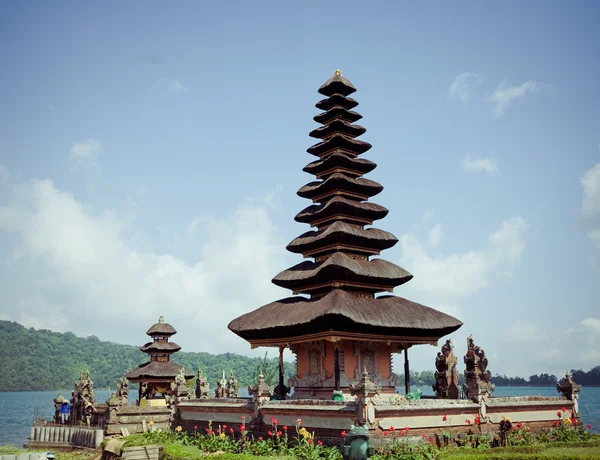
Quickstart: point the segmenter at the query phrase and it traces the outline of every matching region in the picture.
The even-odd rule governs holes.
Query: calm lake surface
[[[52,418],[54,410],[52,400],[57,395],[57,391],[40,391],[36,392],[0,392],[0,445],[12,444],[20,447],[27,442],[31,425],[36,416],[41,416],[48,420]],[[582,389],[579,400],[580,413],[584,424],[591,424],[593,432],[600,433],[600,387],[587,387]],[[556,388],[550,387],[497,387],[494,394],[496,396],[540,395],[547,396],[557,396]],[[104,401],[109,398],[111,392],[107,390],[95,390],[96,398],[98,402]],[[70,394],[71,390],[65,390],[61,392],[65,397]],[[431,390],[423,389],[424,394],[431,394]]]

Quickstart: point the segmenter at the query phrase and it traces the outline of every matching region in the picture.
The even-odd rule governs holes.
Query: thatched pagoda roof
[[[361,126],[352,124],[341,119],[337,119],[324,126],[315,129],[309,133],[309,136],[321,139],[336,133],[342,134],[351,137],[356,137],[361,135],[366,132],[365,128]]]
[[[327,124],[333,120],[339,118],[352,122],[358,121],[363,116],[354,111],[348,110],[342,107],[336,106],[324,112],[313,117],[313,120],[319,123]]]
[[[271,303],[232,321],[228,328],[256,346],[274,344],[281,345],[302,341],[338,338],[364,340],[389,340],[401,343],[434,343],[441,337],[459,328],[462,323],[456,319],[436,310],[400,297],[388,296],[374,297],[377,293],[388,291],[409,281],[413,277],[407,270],[383,259],[371,258],[397,243],[397,238],[389,232],[373,228],[363,228],[388,215],[388,209],[367,200],[384,190],[380,183],[362,177],[377,167],[374,162],[357,158],[372,148],[371,143],[356,139],[365,132],[365,127],[352,124],[363,117],[352,109],[359,104],[347,96],[357,91],[352,83],[337,72],[319,88],[319,92],[328,97],[316,103],[318,108],[324,111],[313,118],[324,126],[311,130],[310,136],[322,140],[306,150],[320,159],[305,166],[304,171],[315,175],[317,179],[299,188],[298,195],[316,202],[296,215],[295,220],[318,228],[294,239],[286,249],[310,259],[281,272],[272,279],[273,284],[292,290],[294,294],[309,294],[312,298],[294,297]]]
[[[157,335],[163,335],[168,336],[176,334],[177,332],[175,328],[169,324],[164,322],[159,321],[155,324],[149,328],[146,334],[150,336]]]
[[[368,202],[361,202],[344,198],[345,197],[337,196],[322,204],[309,206],[295,216],[296,222],[309,223],[312,225],[312,222],[334,216],[340,216],[339,220],[348,221],[353,216],[359,216],[370,221],[381,219],[387,215],[389,211],[384,207],[374,203]],[[349,216],[347,219],[341,216]]]
[[[331,154],[322,160],[317,160],[308,164],[302,170],[308,173],[315,175],[319,178],[323,178],[333,173],[342,171],[352,177],[357,177],[367,173],[375,169],[377,165],[373,162],[362,158],[355,158],[340,152]]]
[[[308,261],[302,262],[280,273],[273,278],[272,283],[301,293],[304,286],[329,285],[333,287],[346,284],[370,286],[374,284],[373,290],[380,292],[404,284],[414,276],[402,268],[390,262],[380,259],[368,260],[356,259],[342,252],[336,252],[322,262],[314,262]]]
[[[133,381],[147,379],[174,379],[179,373],[183,366],[170,361],[163,362],[155,361],[151,361],[141,365],[127,373],[125,376],[128,380]],[[184,369],[186,379],[188,380],[194,378],[195,374]]]
[[[316,104],[316,106],[318,109],[326,111],[333,107],[339,107],[348,109],[352,109],[358,105],[357,101],[351,98],[336,93],[327,98],[323,99]]]
[[[266,340],[282,341],[321,333],[334,335],[353,334],[359,334],[410,340],[410,338],[433,342],[444,336],[457,330],[462,324],[459,320],[439,311],[397,296],[382,296],[370,299],[359,297],[337,288],[325,296],[317,299],[308,299],[300,296],[283,299],[266,305],[231,321],[228,328],[241,337],[251,342]]]
[[[151,353],[155,352],[158,353],[162,352],[169,353],[174,353],[182,349],[177,343],[171,342],[148,342],[139,349],[146,353]]]
[[[372,146],[370,143],[362,141],[340,134],[335,134],[324,141],[314,145],[306,150],[307,152],[313,155],[321,157],[324,154],[335,149],[339,149],[359,155],[369,150]]]
[[[333,77],[329,79],[320,87],[318,91],[319,93],[329,97],[335,94],[340,94],[344,96],[354,93],[356,89],[352,83],[347,79],[343,77],[340,71],[336,70]]]
[[[370,198],[380,193],[383,189],[382,185],[369,179],[361,178],[354,178],[341,173],[334,173],[324,180],[311,182],[305,185],[298,190],[297,195],[304,198],[314,199],[314,198],[333,191],[345,191],[364,196]]]
[[[379,251],[393,247],[399,240],[391,233],[375,228],[370,228],[366,229],[345,223],[340,221],[337,221],[323,230],[314,230],[307,232],[290,242],[286,249],[291,252],[296,253],[303,253],[314,250],[321,247],[328,247],[332,245],[343,245],[374,249],[373,254],[378,253]]]

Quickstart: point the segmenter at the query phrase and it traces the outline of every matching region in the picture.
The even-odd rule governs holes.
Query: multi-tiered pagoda
[[[316,228],[294,239],[287,247],[289,251],[303,255],[307,260],[280,273],[272,280],[274,284],[292,290],[296,296],[273,302],[232,321],[228,328],[255,346],[278,346],[281,353],[288,346],[297,357],[297,372],[288,383],[294,390],[294,398],[313,397],[331,399],[334,389],[346,395],[365,369],[385,394],[394,392],[398,382],[392,370],[392,353],[405,352],[406,389],[409,390],[407,349],[416,344],[436,344],[438,339],[458,329],[462,324],[459,320],[436,310],[397,296],[376,294],[388,292],[412,279],[412,275],[397,265],[376,257],[383,250],[394,246],[398,240],[391,233],[368,226],[387,215],[388,209],[367,200],[383,191],[381,184],[362,177],[377,167],[375,163],[359,157],[371,148],[371,144],[356,139],[367,130],[353,123],[363,117],[352,109],[359,103],[348,96],[356,91],[352,83],[337,72],[319,88],[319,93],[327,97],[315,105],[323,111],[313,119],[324,126],[312,130],[309,136],[322,140],[308,149],[309,153],[319,158],[303,168],[305,172],[315,175],[317,180],[301,187],[297,194],[314,202],[297,215],[295,220]],[[283,397],[284,387],[281,379],[279,388]]]
[[[159,405],[164,404],[164,396],[172,394],[171,384],[183,368],[186,381],[192,379],[195,375],[187,371],[180,365],[169,360],[171,356],[182,348],[179,345],[168,340],[177,332],[174,327],[164,321],[162,315],[157,322],[145,333],[153,339],[139,349],[150,356],[150,361],[143,364],[124,375],[128,380],[139,384],[139,401],[141,406],[150,405]],[[162,395],[163,398],[156,399],[156,395]]]

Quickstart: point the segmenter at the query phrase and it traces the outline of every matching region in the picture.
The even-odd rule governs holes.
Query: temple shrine
[[[283,349],[288,348],[296,355],[296,374],[284,386],[282,365],[280,371],[280,381],[276,391],[279,399],[284,399],[290,387],[294,388],[293,398],[343,399],[351,396],[351,386],[359,382],[365,369],[371,381],[381,388],[382,393],[394,394],[399,383],[392,369],[392,354],[401,352],[405,355],[405,392],[410,392],[408,351],[411,346],[422,344],[436,345],[440,338],[458,329],[462,324],[459,320],[434,309],[397,296],[382,295],[411,280],[413,276],[406,270],[377,256],[398,242],[394,235],[370,225],[388,215],[387,209],[368,200],[384,190],[380,184],[363,176],[376,168],[376,164],[360,156],[372,148],[370,143],[356,139],[367,130],[354,123],[363,117],[353,110],[359,103],[348,96],[356,91],[352,83],[338,71],[317,90],[325,97],[315,105],[323,112],[313,118],[322,125],[310,132],[309,136],[321,140],[306,151],[318,158],[302,169],[317,178],[299,189],[298,196],[312,200],[312,204],[296,215],[295,220],[315,228],[292,240],[287,247],[289,251],[303,256],[306,260],[276,275],[271,282],[277,285],[292,290],[293,296],[271,303],[233,320],[228,328],[249,342],[252,347],[270,346],[279,348],[281,364]]]
[[[170,361],[170,357],[182,348],[168,339],[177,333],[174,327],[164,321],[162,315],[157,322],[145,333],[153,339],[139,349],[150,357],[150,361],[139,366],[126,374],[125,378],[131,382],[139,384],[138,398],[141,408],[147,405],[154,406],[167,405],[165,397],[171,395],[172,391],[171,384],[175,382],[178,375],[183,369],[185,380],[193,379],[195,375],[187,371],[179,364]]]

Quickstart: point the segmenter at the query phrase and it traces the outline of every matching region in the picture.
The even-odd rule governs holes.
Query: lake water
[[[37,392],[0,392],[0,445],[10,444],[20,446],[27,442],[31,424],[37,415],[49,420],[53,417],[54,410],[52,400],[57,395],[57,391],[39,391]],[[579,400],[580,414],[584,424],[591,424],[593,432],[600,433],[600,387],[587,387],[582,389]],[[494,393],[495,396],[539,395],[546,396],[557,396],[556,389],[551,387],[497,387]],[[97,402],[104,401],[110,397],[110,390],[95,390]],[[61,393],[66,396],[70,394],[70,390],[65,390]],[[424,394],[431,394],[431,390],[423,389]]]

